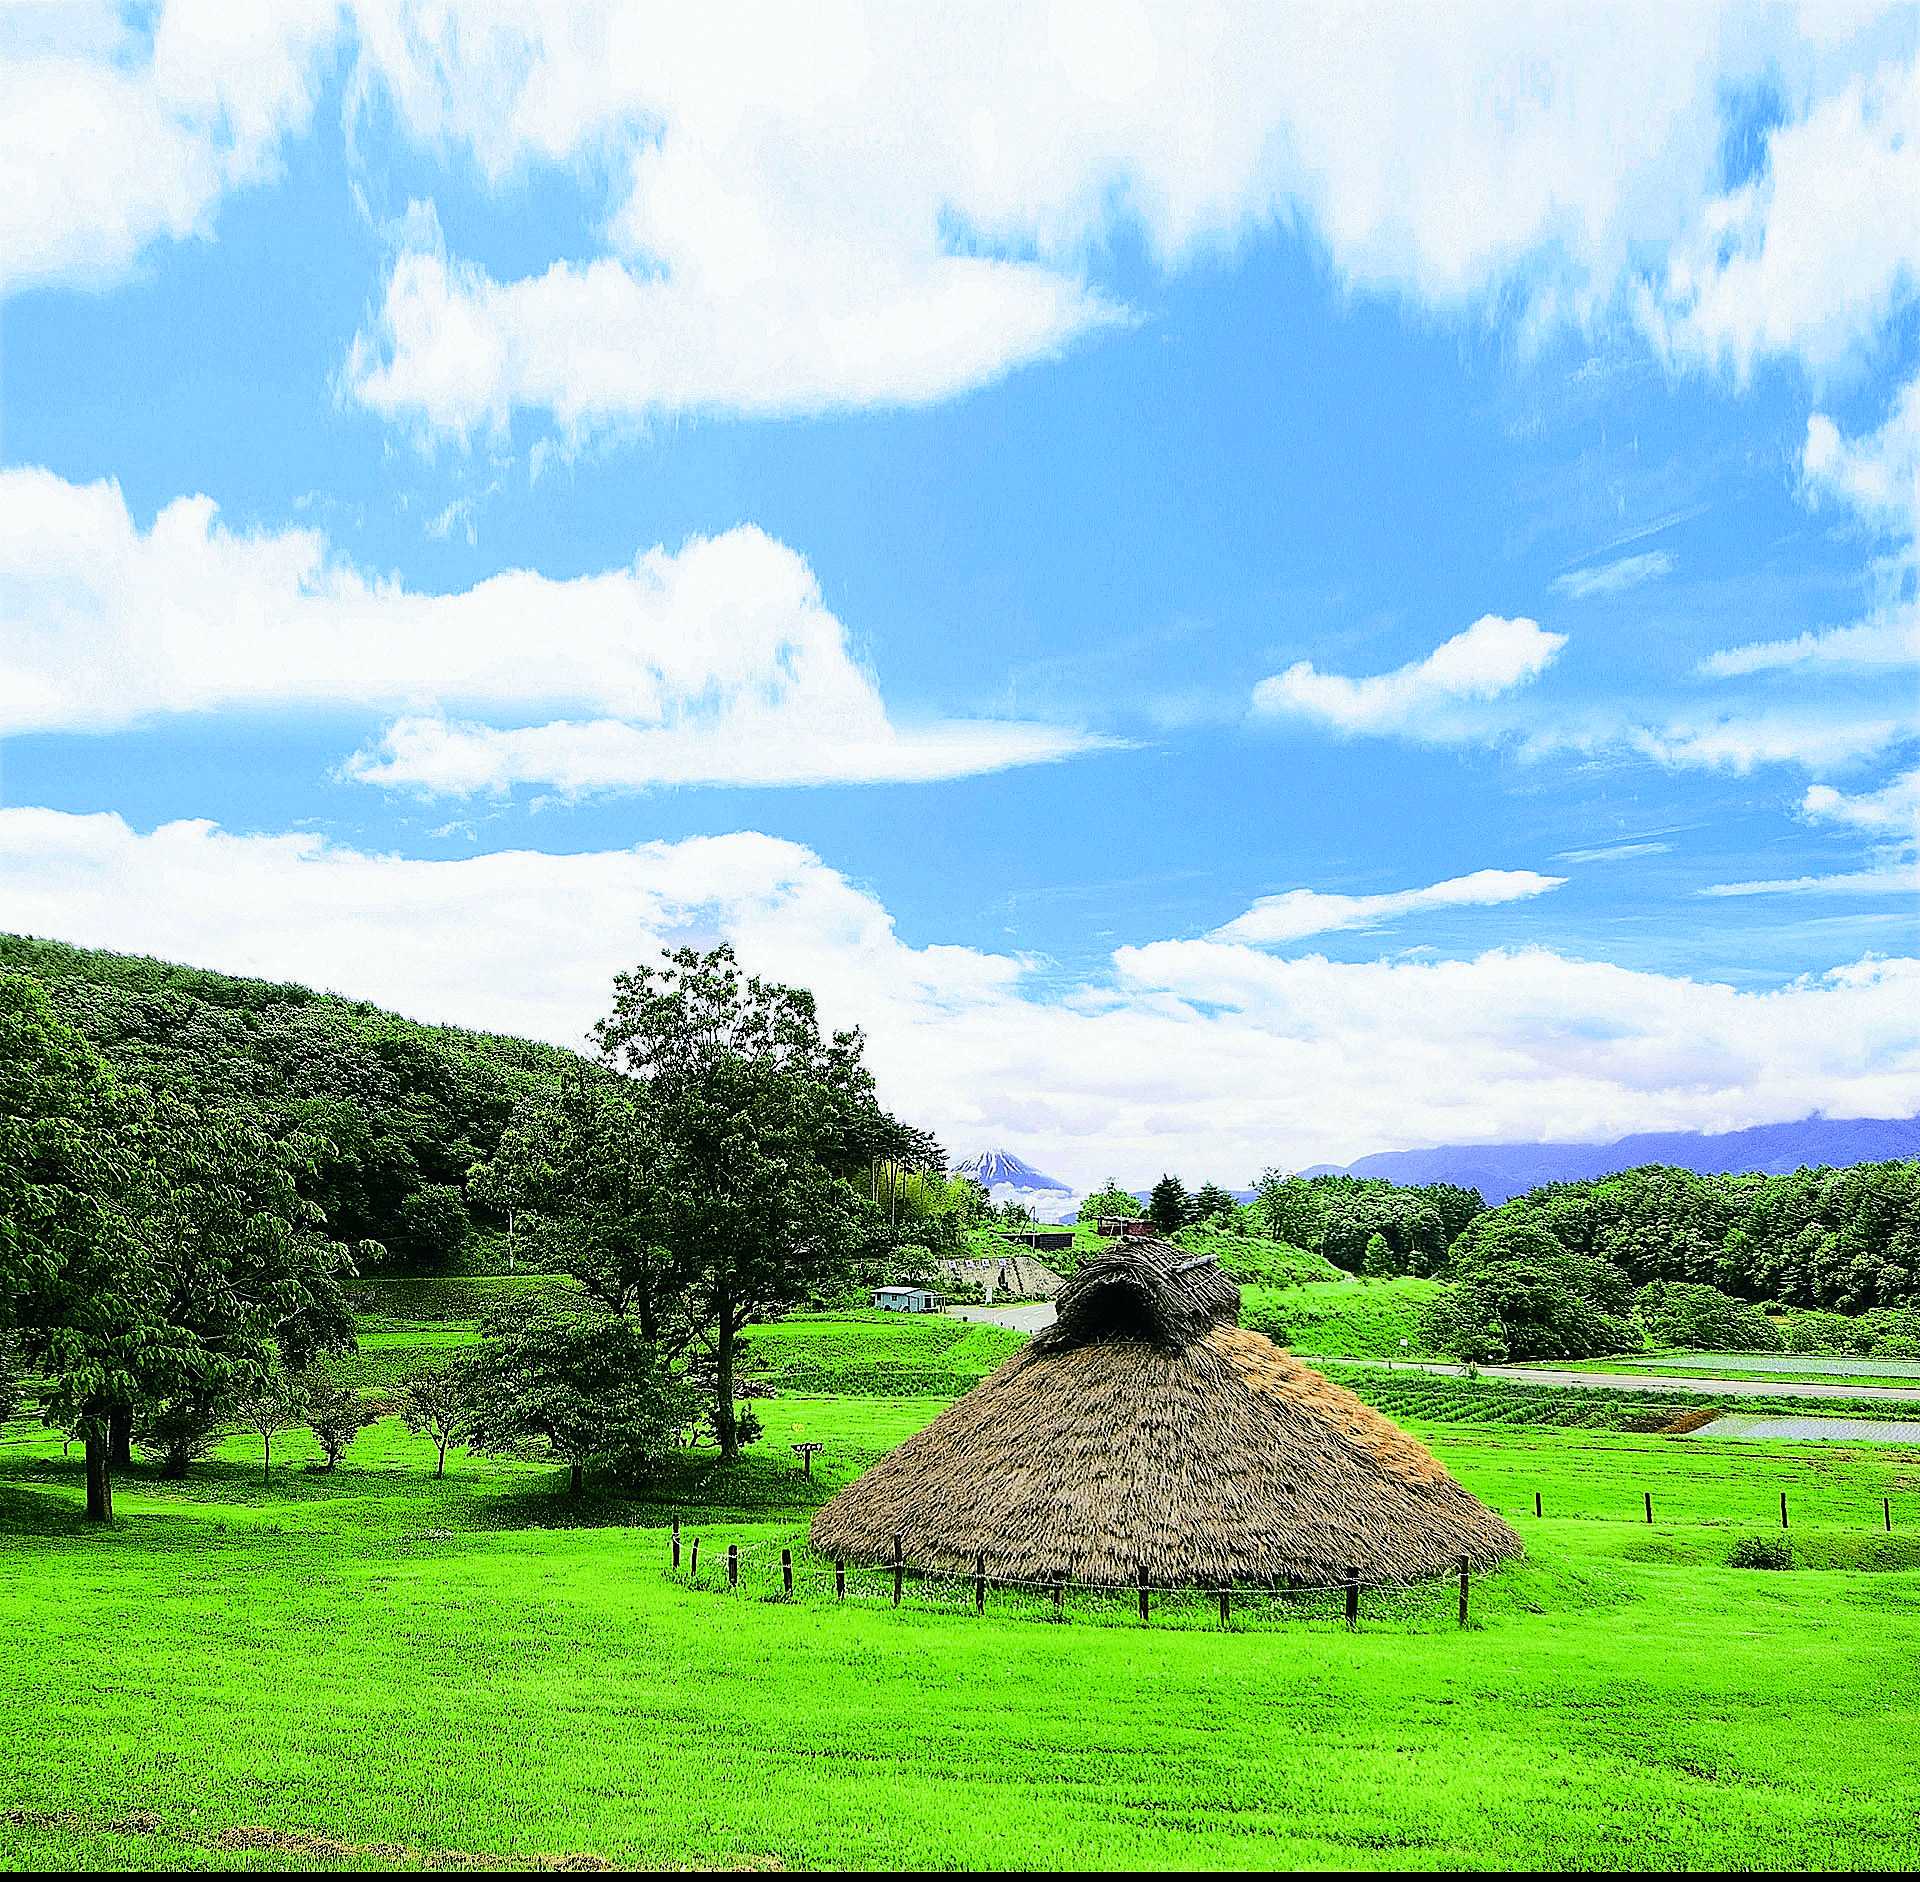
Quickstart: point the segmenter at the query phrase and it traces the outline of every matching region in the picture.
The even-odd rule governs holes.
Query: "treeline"
[[[705,1424],[729,1458],[743,1439],[732,1380],[740,1333],[751,1321],[842,1295],[879,1271],[898,1231],[876,1196],[877,1164],[940,1172],[940,1148],[878,1105],[859,1033],[821,1034],[811,994],[744,976],[728,948],[682,951],[618,977],[592,1060],[529,1049],[518,1085],[481,1053],[469,1053],[467,1087],[448,1071],[475,1035],[458,1035],[421,1055],[419,1033],[384,1015],[274,987],[223,1006],[203,977],[128,962],[121,982],[68,979],[66,1008],[89,1014],[121,1048],[119,1070],[30,973],[0,971],[0,1402],[23,1370],[48,1421],[85,1441],[91,1517],[111,1519],[111,1475],[136,1441],[185,1462],[224,1420],[270,1435],[291,1421],[348,1415],[313,1364],[354,1344],[343,1281],[385,1251],[342,1234],[363,1219],[332,1189],[362,1124],[384,1144],[466,1114],[494,1137],[490,1155],[468,1165],[468,1184],[548,1266],[579,1283],[574,1299],[492,1318],[476,1358],[453,1373],[406,1382],[413,1415],[452,1420],[478,1449],[547,1448],[579,1477],[590,1460],[631,1472]],[[313,1090],[347,1064],[390,1066],[404,1066],[394,1126],[370,1096]],[[271,1040],[226,1068],[223,1041]],[[482,1147],[471,1132],[440,1151],[456,1163]],[[304,1082],[289,1071],[300,1038],[311,1045]],[[209,1007],[232,1016],[237,1032],[207,1022]]]
[[[472,1166],[492,1160],[516,1108],[553,1092],[583,1063],[577,1054],[523,1039],[413,1023],[378,1008],[293,985],[226,976],[153,960],[0,935],[0,972],[27,974],[43,989],[54,1014],[88,1041],[122,1084],[172,1096],[197,1111],[240,1113],[277,1139],[303,1138],[311,1149],[296,1172],[300,1196],[318,1208],[335,1240],[372,1245],[362,1261],[367,1270],[419,1275],[456,1271],[468,1256],[477,1229],[505,1228],[505,1217],[467,1186]]]
[[[1648,1166],[1592,1181],[1544,1186],[1476,1219],[1463,1255],[1471,1259],[1475,1243],[1520,1222],[1535,1226],[1571,1255],[1605,1263],[1637,1288],[1656,1281],[1706,1285],[1744,1301],[1859,1315],[1874,1309],[1920,1305],[1920,1162],[1900,1161],[1775,1175],[1704,1175],[1669,1166]]]

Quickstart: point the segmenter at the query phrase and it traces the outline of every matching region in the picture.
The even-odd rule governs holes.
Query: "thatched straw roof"
[[[1214,1266],[1169,1243],[1141,1240],[1120,1247],[1081,1268],[1061,1295],[1057,1323],[818,1511],[811,1530],[815,1547],[844,1561],[890,1562],[898,1536],[910,1567],[971,1574],[980,1553],[996,1578],[1126,1584],[1145,1567],[1156,1585],[1336,1582],[1355,1566],[1367,1582],[1417,1579],[1445,1572],[1463,1555],[1482,1568],[1522,1551],[1515,1531],[1461,1488],[1429,1452],[1364,1403],[1238,1324],[1239,1289]]]

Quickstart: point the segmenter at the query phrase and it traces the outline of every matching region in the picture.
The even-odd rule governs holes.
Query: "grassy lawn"
[[[841,1605],[803,1552],[798,1598],[778,1601],[778,1548],[797,1544],[816,1503],[940,1409],[945,1398],[861,1392],[760,1401],[767,1434],[737,1468],[692,1454],[645,1496],[564,1496],[560,1471],[456,1456],[436,1483],[430,1446],[382,1419],[328,1476],[302,1433],[278,1440],[273,1484],[261,1486],[257,1444],[237,1438],[185,1485],[137,1471],[118,1485],[115,1529],[84,1528],[80,1460],[35,1426],[7,1426],[0,1454],[0,1860],[17,1867],[414,1867],[477,1857],[529,1865],[590,1854],[618,1864],[843,1867],[1910,1867],[1920,1862],[1920,1709],[1907,1674],[1920,1650],[1920,1451],[1849,1445],[1722,1444],[1606,1431],[1410,1423],[1466,1484],[1517,1524],[1531,1559],[1475,1583],[1472,1629],[1454,1627],[1446,1590],[1367,1598],[1357,1635],[1313,1603],[1248,1605],[1230,1632],[1201,1604],[1164,1607],[1144,1629],[1124,1602],[1071,1601],[1066,1622],[1001,1591],[978,1618],[968,1589],[916,1589],[898,1612],[872,1578]],[[1726,1566],[1738,1538],[1777,1535],[1783,1488],[1801,1568],[1775,1573]],[[703,1544],[699,1587],[668,1574],[667,1522]],[[862,1365],[858,1318],[816,1331]],[[748,1554],[741,1590],[724,1590],[727,1543]],[[787,1445],[824,1444],[808,1480]]]

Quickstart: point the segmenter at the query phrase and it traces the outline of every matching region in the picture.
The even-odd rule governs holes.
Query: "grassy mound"
[[[1423,1310],[1439,1291],[1439,1283],[1409,1277],[1392,1280],[1338,1283],[1312,1282],[1282,1291],[1257,1288],[1243,1290],[1242,1324],[1305,1356],[1438,1358],[1426,1342]]]

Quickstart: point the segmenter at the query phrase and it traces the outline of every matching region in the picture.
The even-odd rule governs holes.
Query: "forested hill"
[[[43,985],[59,1016],[83,1033],[126,1081],[175,1092],[197,1105],[244,1105],[269,1126],[317,1125],[334,1149],[317,1173],[315,1194],[337,1239],[383,1243],[393,1271],[430,1271],[450,1264],[471,1228],[462,1191],[470,1164],[492,1155],[514,1106],[580,1061],[563,1050],[523,1039],[411,1022],[374,1006],[288,984],[265,982],[15,935],[0,935],[0,970],[28,973]]]

